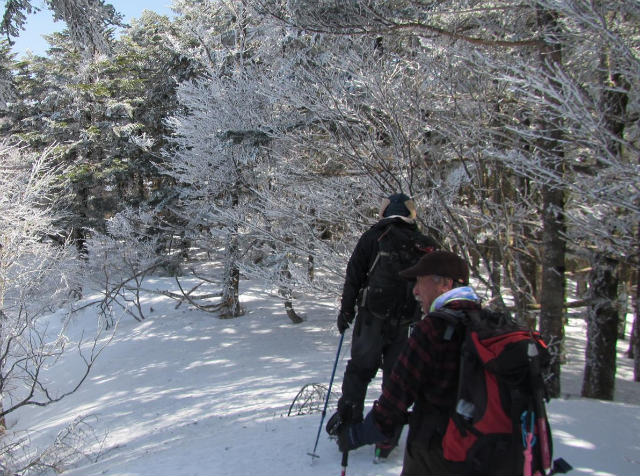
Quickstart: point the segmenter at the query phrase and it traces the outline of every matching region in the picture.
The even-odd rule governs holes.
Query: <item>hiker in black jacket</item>
[[[382,247],[387,251],[400,247],[400,242],[408,242],[420,251],[416,256],[414,262],[423,254],[437,248],[436,242],[420,233],[416,224],[416,211],[414,203],[406,194],[392,194],[383,201],[380,212],[381,219],[361,236],[348,262],[342,296],[341,307],[337,320],[338,331],[342,334],[356,318],[351,345],[351,358],[347,364],[342,383],[342,393],[334,419],[339,416],[342,421],[358,422],[363,420],[364,402],[368,385],[381,367],[383,372],[383,382],[388,379],[395,361],[407,341],[409,325],[419,319],[419,310],[411,294],[411,282],[402,280],[395,271],[383,269],[387,265],[379,256]],[[373,273],[391,273],[394,283],[401,282],[402,289],[386,289],[379,285],[377,290],[380,300],[368,299],[374,293],[370,286]],[[396,445],[402,426],[400,424],[396,435],[388,441],[377,445],[376,454],[384,459]],[[392,261],[401,262],[402,258],[392,253]],[[402,270],[412,263],[407,262],[400,264]]]

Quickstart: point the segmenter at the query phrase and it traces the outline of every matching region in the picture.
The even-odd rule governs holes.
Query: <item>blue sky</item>
[[[42,37],[43,34],[50,34],[56,31],[62,31],[65,27],[64,22],[53,22],[53,13],[44,6],[44,1],[40,0],[34,0],[31,5],[41,8],[41,11],[35,14],[28,15],[27,20],[26,28],[16,40],[12,50],[20,55],[25,53],[27,49],[31,50],[34,54],[44,55],[48,46],[47,42]],[[145,9],[154,11],[160,14],[167,15],[171,15],[170,7],[172,0],[106,0],[106,3],[110,3],[119,12],[124,16],[125,22],[129,22],[133,18],[138,18]],[[2,4],[4,12],[5,0]]]

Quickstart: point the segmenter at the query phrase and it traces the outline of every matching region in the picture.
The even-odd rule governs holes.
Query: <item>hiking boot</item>
[[[376,443],[375,448],[375,460],[378,462],[386,460],[391,452],[395,447],[395,446],[388,442],[384,442],[380,443]]]

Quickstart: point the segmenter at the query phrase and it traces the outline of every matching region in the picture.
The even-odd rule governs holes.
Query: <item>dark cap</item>
[[[393,194],[383,200],[380,209],[380,217],[382,218],[396,215],[407,217],[411,219],[416,219],[416,209],[413,200],[408,196],[402,193],[396,193],[398,194]]]
[[[413,266],[400,272],[399,275],[404,278],[410,279],[425,275],[436,275],[446,277],[452,279],[456,284],[463,285],[467,285],[469,280],[469,270],[466,261],[454,253],[448,251],[440,250],[426,254]]]

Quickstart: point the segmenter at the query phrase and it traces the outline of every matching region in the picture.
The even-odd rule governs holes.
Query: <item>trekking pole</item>
[[[341,476],[346,476],[346,472],[348,464],[348,451],[345,451],[344,453],[343,451],[341,465],[342,467]]]
[[[316,438],[313,450],[313,452],[307,454],[314,458],[319,458],[319,455],[316,454],[316,450],[321,432],[324,419],[326,415],[326,411],[329,399],[339,357],[344,338],[344,331],[340,338],[336,355],[331,376],[326,398],[325,397],[324,407],[322,413],[321,419]],[[343,457],[343,461],[345,461],[344,456]]]
[[[533,463],[533,447],[536,443],[536,439],[534,434],[535,428],[535,413],[524,410],[521,416],[522,438],[524,450],[523,453],[524,457],[523,476],[532,476],[533,472],[532,461]],[[527,425],[527,418],[530,414],[530,422],[528,427]]]

